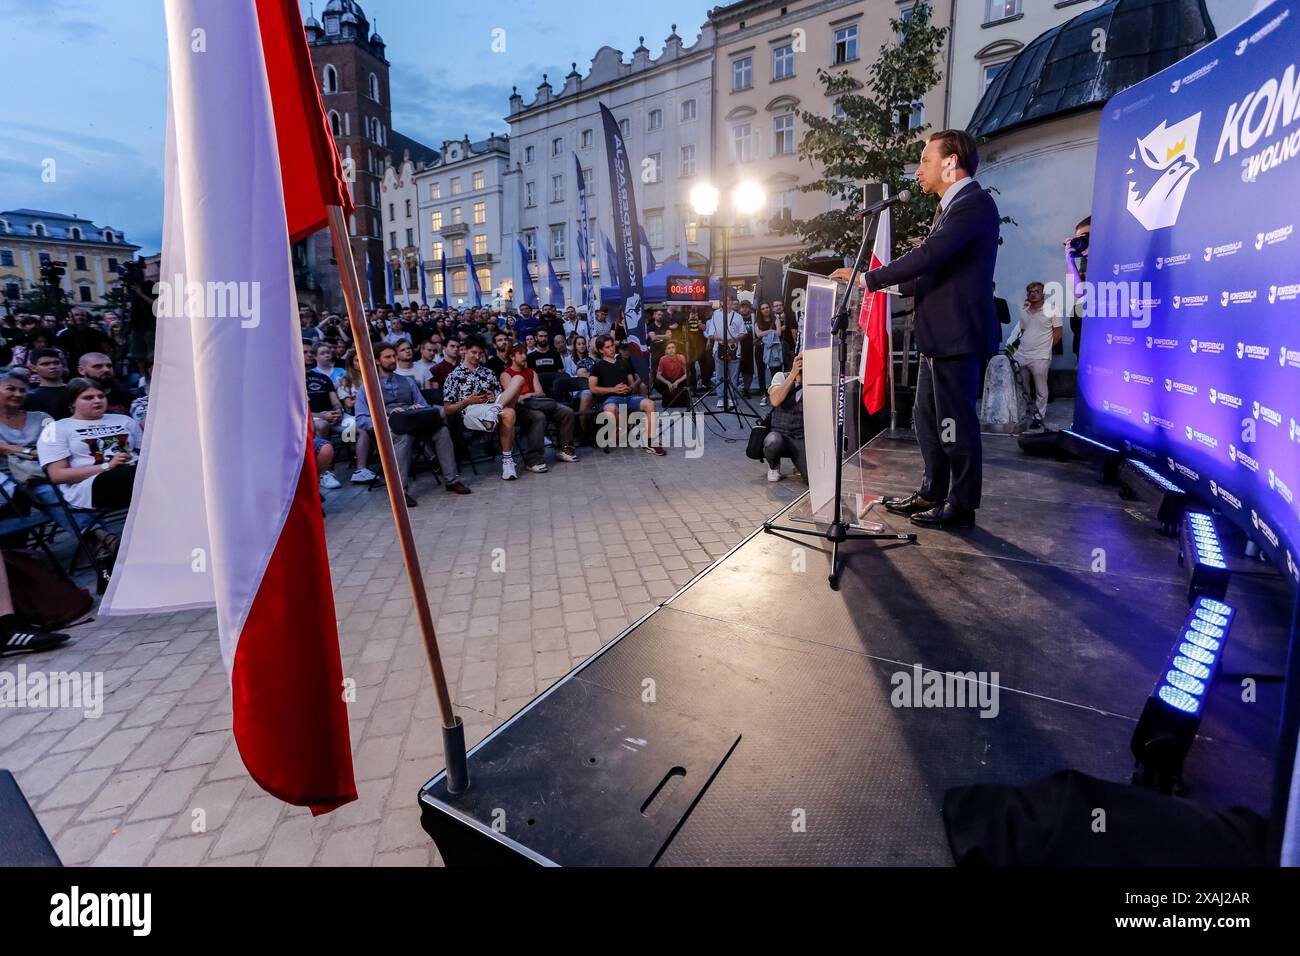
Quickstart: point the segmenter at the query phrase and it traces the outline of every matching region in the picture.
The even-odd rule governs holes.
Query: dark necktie
[[[931,232],[936,228],[939,223],[944,211],[942,204],[937,205],[935,214],[933,218]]]

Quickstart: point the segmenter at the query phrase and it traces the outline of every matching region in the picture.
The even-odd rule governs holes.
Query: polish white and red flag
[[[103,603],[103,614],[125,614],[215,607],[222,657],[231,683],[234,738],[245,766],[261,788],[287,802],[325,813],[356,798],[339,644],[309,421],[290,243],[325,226],[330,204],[352,209],[314,80],[297,0],[165,0],[169,86],[163,247],[154,370],[142,455],[119,558]]]
[[[884,408],[887,398],[891,308],[887,293],[883,290],[873,292],[865,290],[859,316],[859,324],[864,336],[860,372],[863,403],[867,412],[873,414]],[[891,210],[887,207],[880,215],[868,271],[887,265],[891,260]]]

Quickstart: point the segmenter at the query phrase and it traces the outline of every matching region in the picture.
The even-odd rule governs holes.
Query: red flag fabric
[[[868,292],[864,295],[858,323],[864,334],[864,355],[862,385],[863,403],[868,413],[873,414],[884,408],[887,396],[887,380],[888,296],[884,291]],[[873,253],[870,269],[879,268],[884,265]]]
[[[274,114],[286,214],[291,242],[296,242],[327,226],[326,206],[341,205],[346,216],[352,213],[352,201],[318,87],[297,0],[256,0],[257,15]]]

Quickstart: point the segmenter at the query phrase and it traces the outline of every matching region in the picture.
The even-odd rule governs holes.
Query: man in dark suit
[[[973,178],[980,160],[974,139],[962,130],[946,130],[930,135],[917,173],[922,190],[941,197],[931,234],[915,249],[886,266],[867,273],[864,281],[870,291],[898,284],[902,294],[915,297],[915,338],[921,354],[913,417],[924,464],[924,477],[917,493],[884,501],[889,511],[910,516],[913,524],[944,529],[974,526],[982,485],[982,454],[977,405],[982,366],[997,349],[1002,334],[992,289],[1001,218],[993,198]]]

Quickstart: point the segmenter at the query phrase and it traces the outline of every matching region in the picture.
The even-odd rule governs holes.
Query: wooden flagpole
[[[448,791],[454,795],[465,791],[469,784],[463,722],[455,714],[441,657],[410,522],[403,485],[394,450],[362,299],[361,290],[349,241],[345,218],[341,206],[327,206],[331,238],[368,406],[371,411],[375,442],[380,454],[389,499],[433,681],[442,723]]]

